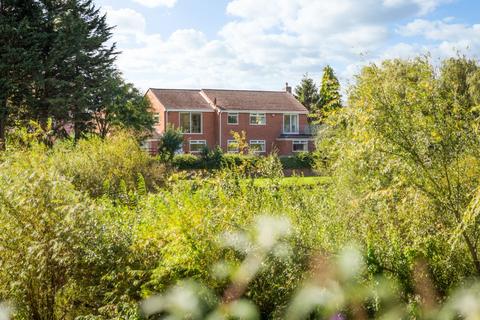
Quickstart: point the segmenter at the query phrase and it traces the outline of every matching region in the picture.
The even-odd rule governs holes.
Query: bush
[[[260,177],[276,178],[283,177],[283,168],[281,162],[276,154],[271,154],[267,156],[259,158],[255,165],[255,176]]]
[[[254,167],[259,158],[255,156],[251,155],[246,155],[234,153],[227,153],[229,154],[224,154],[222,161],[222,167],[234,167],[243,166]]]
[[[173,159],[176,151],[180,149],[183,143],[183,134],[180,129],[176,129],[172,126],[168,126],[166,130],[160,138],[159,143],[159,155],[162,161],[169,162]]]
[[[220,148],[212,150],[205,149],[199,156],[188,154],[180,155],[176,155],[173,159],[172,163],[174,167],[180,170],[189,170],[202,169],[213,170],[225,168],[241,170],[243,173],[264,176],[263,172],[267,164],[273,165],[275,163],[277,164],[277,173],[283,169],[311,169],[315,166],[316,156],[312,153],[298,153],[293,156],[289,156],[279,157],[275,155],[261,156],[239,154],[237,153],[229,153],[223,154]],[[278,163],[271,160],[279,159]]]
[[[173,167],[174,167],[180,170],[201,169],[203,169],[205,164],[204,163],[203,159],[194,155],[190,154],[183,154],[179,155],[175,155],[173,158],[172,163]]]
[[[60,173],[70,178],[77,189],[86,191],[91,195],[97,197],[109,192],[118,192],[122,184],[128,189],[135,189],[140,175],[145,181],[146,185],[150,190],[163,181],[164,168],[142,150],[136,140],[129,134],[122,132],[103,140],[97,137],[81,140],[74,146],[69,140],[58,144],[54,147],[51,157]]]
[[[113,288],[122,285],[120,268],[128,268],[131,254],[129,247],[131,241],[124,230],[117,229],[117,223],[105,223],[105,212],[102,206],[97,205],[85,194],[76,190],[69,180],[60,174],[48,157],[46,149],[37,147],[32,150],[15,152],[5,157],[0,166],[0,299],[8,299],[14,306],[16,319],[73,319],[81,315],[95,313],[103,307],[119,299],[125,292],[118,295],[112,293]],[[122,300],[135,311],[135,305],[129,297]],[[116,279],[113,285],[101,284],[105,279]]]
[[[284,169],[309,169],[313,168],[315,164],[316,158],[314,153],[303,152],[299,152],[294,155],[295,156],[280,157],[280,160]]]

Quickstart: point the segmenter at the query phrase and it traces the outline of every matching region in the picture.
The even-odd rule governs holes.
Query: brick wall
[[[216,128],[217,116],[215,112],[201,112],[202,116],[202,134],[192,134],[184,133],[184,146],[183,148],[184,152],[189,152],[189,140],[206,140],[207,145],[210,149],[217,145]],[[167,122],[177,128],[179,127],[179,116],[180,112],[174,111],[168,111],[166,116],[167,118]]]
[[[238,113],[238,125],[229,125],[227,122],[228,112],[223,112],[219,114],[216,112],[202,112],[202,134],[184,134],[184,144],[183,149],[185,153],[190,151],[189,140],[206,140],[207,146],[211,149],[219,144],[226,153],[227,149],[227,140],[233,140],[232,131],[238,132],[245,131],[248,143],[251,140],[265,140],[266,154],[270,153],[275,150],[281,155],[292,155],[292,140],[277,140],[283,131],[283,113],[266,113],[266,125],[250,125],[250,113]],[[158,135],[162,134],[166,128],[166,124],[172,124],[175,128],[179,127],[179,111],[166,111],[155,97],[149,97],[152,104],[152,111],[159,115],[159,121],[155,126],[155,130]],[[299,114],[299,125],[300,133],[303,133],[305,127],[308,123],[306,114]],[[159,147],[157,141],[150,141],[150,149],[155,150]],[[309,149],[311,152],[314,148],[314,143],[309,141]],[[221,115],[221,128],[220,125],[220,117]],[[148,92],[147,95],[152,94]]]
[[[166,127],[165,118],[165,109],[151,91],[149,90],[146,95],[151,105],[151,111],[159,116],[159,121],[154,125],[154,129],[157,134],[159,134],[163,133]]]

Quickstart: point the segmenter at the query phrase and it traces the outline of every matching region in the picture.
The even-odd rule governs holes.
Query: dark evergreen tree
[[[54,129],[57,134],[68,133],[67,127],[72,128],[76,140],[93,125],[93,115],[97,107],[95,103],[104,92],[103,86],[107,84],[114,69],[113,65],[116,54],[114,44],[109,44],[112,29],[107,25],[105,15],[101,15],[91,0],[0,0],[0,76],[0,148],[4,146],[6,128],[9,122],[21,120],[35,120],[46,127],[49,118],[54,120]]]
[[[5,137],[8,124],[9,125],[27,111],[27,107],[31,105],[33,97],[32,84],[35,78],[41,71],[39,60],[40,53],[40,49],[38,45],[41,40],[42,35],[38,32],[41,22],[42,9],[39,1],[13,0],[0,0],[0,121],[0,150],[5,148]]]
[[[317,104],[319,96],[318,95],[318,89],[313,79],[308,76],[307,72],[303,77],[299,85],[296,86],[294,94],[297,99],[308,109],[310,113],[314,112],[315,106]]]
[[[97,96],[103,93],[103,88],[113,70],[113,65],[116,55],[114,44],[108,44],[111,34],[111,28],[107,25],[105,15],[101,15],[99,11],[94,5],[92,0],[44,0],[46,11],[44,32],[48,41],[43,42],[42,61],[44,70],[43,77],[37,84],[36,90],[37,96],[37,102],[32,116],[42,123],[46,122],[51,116],[55,121],[55,129],[60,135],[67,124],[73,125],[74,138],[78,139],[87,130],[91,129]]]
[[[327,65],[323,70],[323,74],[320,91],[319,98],[316,108],[315,113],[317,120],[320,120],[333,110],[340,108],[342,105],[340,90],[340,84],[334,72],[333,68]]]

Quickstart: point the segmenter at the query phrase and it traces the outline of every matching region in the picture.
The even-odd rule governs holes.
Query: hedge
[[[173,159],[172,165],[180,170],[186,170],[205,169],[210,170],[219,169],[223,167],[230,167],[244,165],[248,167],[255,167],[257,162],[262,158],[258,156],[235,154],[227,154],[229,153],[213,158],[197,156],[189,154],[176,155]],[[313,153],[301,152],[303,153],[298,153],[292,156],[284,156],[280,157],[280,160],[284,169],[307,169],[312,168],[315,164],[316,158]]]
[[[314,153],[300,152],[301,153],[297,153],[293,156],[288,156],[280,157],[280,160],[284,169],[310,169],[314,167],[315,165],[316,160],[316,156]]]

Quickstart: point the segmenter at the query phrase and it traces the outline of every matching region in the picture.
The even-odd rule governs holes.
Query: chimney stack
[[[289,86],[288,82],[286,82],[285,91],[291,94],[292,94],[292,88],[293,87]]]

